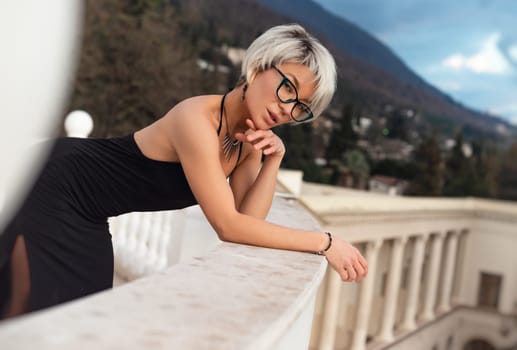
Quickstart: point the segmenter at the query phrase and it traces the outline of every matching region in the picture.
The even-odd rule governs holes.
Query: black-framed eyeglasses
[[[281,102],[286,104],[295,102],[295,103],[290,113],[291,119],[296,122],[305,122],[310,120],[314,117],[312,112],[308,105],[304,104],[303,102],[299,101],[298,96],[297,90],[295,86],[283,72],[274,65],[272,66],[283,78],[278,87],[276,91],[277,96]]]

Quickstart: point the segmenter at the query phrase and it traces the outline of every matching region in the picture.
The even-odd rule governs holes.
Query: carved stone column
[[[426,235],[416,236],[415,240],[411,263],[411,268],[409,278],[408,294],[405,312],[404,313],[404,317],[401,328],[407,330],[411,330],[416,328],[416,316],[421,277],[422,273],[425,245],[427,239]]]
[[[424,306],[423,312],[421,316],[421,319],[426,321],[435,318],[434,307],[436,302],[437,292],[437,287],[440,269],[440,266],[444,236],[444,233],[435,233],[433,236],[432,245],[430,266],[427,278],[428,279],[427,288],[425,295]]]
[[[451,291],[452,287],[453,278],[455,267],[457,247],[458,240],[458,236],[457,232],[450,232],[447,242],[445,262],[445,266],[442,285],[438,310],[441,312],[445,312],[450,310]]]
[[[380,333],[377,335],[376,340],[383,342],[391,342],[394,338],[393,332],[395,315],[397,303],[398,291],[399,291],[402,268],[402,261],[405,245],[407,241],[407,238],[397,238],[393,241],[393,245],[391,254],[391,258],[384,302],[384,309]]]
[[[370,315],[372,300],[374,284],[376,276],[376,267],[380,248],[382,244],[382,240],[378,240],[368,242],[365,257],[368,263],[368,274],[362,281],[360,286],[358,308],[357,316],[355,324],[355,328],[352,340],[351,350],[361,350],[365,349],[366,339],[368,328],[368,323]]]
[[[339,307],[339,299],[342,281],[338,273],[329,267],[329,279],[326,294],[324,312],[324,317],[322,322],[320,340],[318,349],[325,350],[333,350],[335,341],[337,323]]]

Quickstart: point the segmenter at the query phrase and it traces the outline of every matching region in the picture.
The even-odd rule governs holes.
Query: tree
[[[414,179],[417,173],[416,165],[414,161],[408,161],[389,158],[385,158],[377,161],[373,164],[371,173],[394,177],[406,180],[410,180]]]
[[[461,132],[456,134],[455,143],[446,162],[446,169],[444,186],[443,191],[443,195],[448,196],[466,196],[473,195],[477,180],[477,176],[472,159],[466,156],[463,149],[464,145],[463,136]]]
[[[343,157],[345,166],[350,170],[353,176],[354,180],[354,187],[360,188],[364,188],[370,173],[370,167],[366,158],[364,154],[360,150],[355,149],[345,152]]]
[[[489,148],[481,141],[474,141],[472,144],[472,160],[474,172],[474,180],[473,191],[470,195],[481,197],[496,197],[498,189],[497,178],[497,174],[499,170],[499,166],[495,150]]]
[[[327,148],[326,157],[328,161],[342,158],[345,152],[356,148],[358,137],[357,133],[353,130],[353,125],[355,118],[355,112],[352,104],[346,104],[343,108],[342,115],[337,126],[333,128]]]
[[[513,200],[517,200],[517,142],[514,142],[508,150],[504,155],[501,164],[500,172],[498,177],[499,183],[499,196],[504,199]]]
[[[408,111],[400,108],[394,108],[389,114],[387,120],[387,124],[386,126],[388,130],[388,137],[396,139],[400,139],[405,141],[409,141],[410,137],[411,122],[409,118]]]
[[[344,159],[346,152],[356,149],[358,136],[354,130],[353,125],[355,118],[355,113],[353,105],[348,103],[344,105],[342,115],[337,125],[333,129],[331,133],[329,143],[327,147],[326,154],[327,162],[330,166],[330,183],[337,184],[341,176],[342,170],[346,162]]]
[[[441,153],[438,142],[437,135],[433,134],[432,136],[423,140],[415,151],[414,156],[415,164],[417,172],[413,180],[410,184],[406,192],[409,195],[432,196],[440,196],[442,192],[443,180],[443,166]]]
[[[303,179],[307,181],[322,182],[324,178],[321,167],[320,167],[314,163],[314,152],[312,141],[312,128],[310,124],[303,124],[299,125],[284,125],[275,129],[275,133],[281,138],[285,145],[287,151],[282,163],[282,167],[302,170],[304,173]]]

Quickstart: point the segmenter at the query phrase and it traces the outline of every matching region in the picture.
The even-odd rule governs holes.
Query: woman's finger
[[[246,135],[248,140],[248,141],[252,141],[257,140],[261,138],[270,138],[273,134],[272,132],[263,130],[256,130]]]
[[[349,265],[345,267],[345,268],[348,273],[350,282],[352,280],[355,280],[357,276],[357,274],[354,268],[350,265]]]
[[[341,274],[340,274],[343,281],[348,281],[349,277],[348,272],[345,270],[341,271]]]
[[[270,147],[274,147],[274,139],[268,138],[263,138],[262,140],[254,144],[254,148],[257,149],[265,149],[269,146]]]
[[[366,273],[365,269],[362,266],[359,262],[355,262],[357,263],[354,266],[354,267],[357,273],[356,282],[360,282],[365,275]]]
[[[358,261],[361,265],[363,268],[365,272],[365,276],[368,272],[368,264],[367,262],[362,255],[359,255]]]
[[[247,126],[252,130],[254,131],[257,130],[257,129],[254,123],[251,118],[247,118],[246,121]]]
[[[242,142],[247,142],[247,139],[245,134],[243,133],[236,133],[235,135],[235,139]]]
[[[263,150],[263,154],[265,155],[269,155],[275,153],[276,153],[281,149],[273,144],[272,146],[267,148]]]
[[[359,262],[358,260],[354,265],[353,263],[353,267],[356,271],[358,275],[359,276],[363,276],[365,274],[365,270]]]
[[[235,133],[235,138],[240,141],[252,144],[254,144],[259,141],[263,138],[263,134],[258,131],[254,131],[249,134],[239,133]]]

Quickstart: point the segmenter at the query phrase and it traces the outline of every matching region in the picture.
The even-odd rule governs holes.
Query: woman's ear
[[[241,99],[243,102],[245,99],[246,92],[248,88],[248,83],[245,83],[242,88],[242,92]]]
[[[255,78],[257,74],[256,70],[255,72],[249,73],[246,78],[246,82],[249,84],[251,84]]]
[[[246,77],[246,76],[241,75],[235,85],[235,88],[238,88],[247,82]]]

